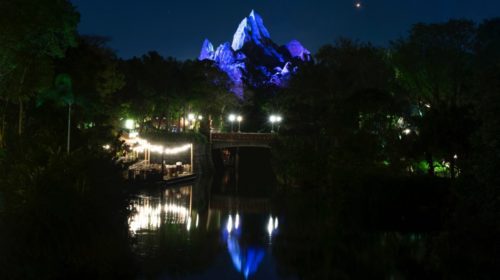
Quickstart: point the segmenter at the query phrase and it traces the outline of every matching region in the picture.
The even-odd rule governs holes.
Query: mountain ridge
[[[213,44],[208,38],[204,40],[198,60],[212,60],[218,68],[227,74],[232,83],[231,90],[238,98],[244,99],[244,89],[249,86],[258,87],[270,85],[281,87],[286,86],[290,78],[298,69],[296,65],[302,62],[308,62],[312,61],[311,53],[297,40],[293,39],[285,45],[279,46],[272,40],[269,32],[265,26],[262,17],[256,12],[252,10],[249,15],[240,22],[231,42],[226,42],[221,44],[215,49]]]

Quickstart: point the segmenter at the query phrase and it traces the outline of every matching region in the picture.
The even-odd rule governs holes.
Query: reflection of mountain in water
[[[253,171],[262,174],[272,173],[267,167],[268,153],[242,149],[241,154],[241,176],[236,176],[234,169],[228,170],[231,179],[225,182],[221,175],[209,182],[201,180],[192,186],[153,188],[142,190],[133,201],[135,211],[128,222],[135,239],[135,250],[140,259],[143,278],[162,279],[216,279],[223,275],[228,279],[254,278],[263,279],[279,279],[273,254],[271,248],[277,235],[278,218],[272,211],[271,201],[268,195],[270,186],[274,184],[274,180],[268,176],[260,176],[260,180],[254,178],[245,182],[236,180],[253,176]],[[249,172],[245,171],[249,166],[254,167]]]
[[[231,258],[234,268],[246,278],[256,273],[261,263],[266,255],[266,248],[272,244],[273,234],[276,234],[278,227],[278,217],[270,217],[267,226],[262,221],[262,215],[257,216],[253,215],[244,215],[241,219],[239,213],[232,215],[228,215],[225,225],[221,230],[223,239],[226,244],[227,250]],[[267,228],[268,236],[265,236],[263,233]],[[248,224],[243,222],[248,220]]]

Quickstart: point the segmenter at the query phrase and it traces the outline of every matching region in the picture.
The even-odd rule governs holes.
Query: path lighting
[[[135,128],[135,121],[131,119],[127,119],[126,121],[125,119],[125,128],[131,130]]]
[[[231,124],[231,132],[233,132],[233,124],[236,119],[236,115],[232,114],[231,113],[228,117],[228,119]]]
[[[200,121],[203,119],[202,115],[199,115],[198,117],[198,121],[199,119]]]
[[[283,118],[279,115],[272,115],[269,118],[270,123],[271,121],[271,133],[275,133],[274,128],[275,122],[278,126],[278,132],[279,130],[279,124],[281,123],[282,119]]]
[[[241,130],[241,123],[243,119],[244,118],[240,115],[239,114],[236,118],[236,119],[238,122],[238,131],[240,134]]]
[[[190,121],[194,121],[195,119],[196,118],[194,113],[189,113],[188,116],[188,120]]]

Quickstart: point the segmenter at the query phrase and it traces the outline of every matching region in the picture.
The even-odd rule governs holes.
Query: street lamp
[[[201,122],[203,120],[203,116],[202,115],[198,115],[194,113],[189,113],[187,117],[187,118],[189,122],[189,126],[190,124],[191,129],[196,129],[197,126],[197,122]]]
[[[238,132],[241,133],[241,122],[243,119],[241,115],[238,115],[236,119],[238,122]]]
[[[231,132],[233,132],[233,124],[236,119],[236,115],[232,114],[230,114],[228,118],[228,119],[231,124]]]
[[[272,133],[276,132],[274,130],[274,124],[276,123],[278,126],[278,132],[279,130],[279,124],[281,123],[282,119],[282,117],[278,115],[272,115],[269,118],[270,123],[271,121],[271,133]]]
[[[131,130],[135,128],[135,121],[132,119],[128,119],[126,120],[125,121],[125,128]]]

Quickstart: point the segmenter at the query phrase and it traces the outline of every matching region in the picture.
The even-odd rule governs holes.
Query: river
[[[191,184],[172,186],[149,186],[138,191],[132,201],[133,211],[129,219],[129,224],[135,257],[139,270],[139,279],[299,279],[360,278],[403,279],[410,275],[428,276],[427,261],[428,253],[427,246],[429,235],[415,232],[375,231],[351,231],[336,226],[334,212],[325,197],[314,193],[302,195],[285,195],[277,189],[270,162],[270,151],[263,149],[241,149],[239,165],[217,166],[217,173],[211,178],[201,178]]]

